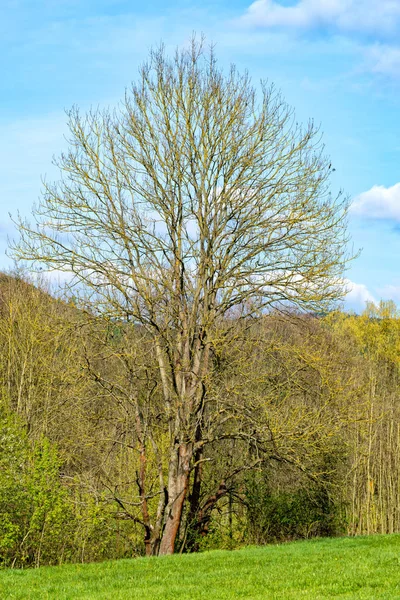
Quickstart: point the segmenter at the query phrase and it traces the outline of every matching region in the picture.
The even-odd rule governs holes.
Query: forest
[[[325,315],[270,312],[247,327],[234,324],[234,339],[229,348],[215,349],[209,376],[210,396],[205,413],[203,437],[207,441],[200,459],[193,466],[176,544],[179,553],[314,537],[399,532],[400,498],[399,456],[400,410],[398,403],[399,373],[400,317],[393,302],[381,303],[379,307],[369,305],[361,316],[333,310]],[[1,403],[0,490],[0,558],[3,566],[34,566],[72,562],[86,562],[148,554],[166,483],[160,488],[160,478],[167,475],[167,444],[157,361],[147,335],[134,324],[118,322],[77,309],[73,299],[55,298],[43,283],[34,285],[19,275],[1,275],[0,284]],[[133,396],[138,398],[145,413],[139,418]]]

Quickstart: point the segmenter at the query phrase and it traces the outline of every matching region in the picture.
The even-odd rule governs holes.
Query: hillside
[[[256,547],[231,552],[222,551],[158,558],[113,561],[86,565],[77,564],[28,570],[7,570],[0,572],[0,597],[5,600],[110,600],[199,600],[204,599],[223,600],[300,599],[344,598],[377,600],[399,598],[399,561],[400,535],[329,539],[290,543],[276,546]]]

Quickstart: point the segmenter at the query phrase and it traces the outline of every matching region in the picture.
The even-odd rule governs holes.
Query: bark
[[[143,445],[140,452],[140,469],[137,473],[137,482],[141,503],[142,515],[145,532],[144,540],[146,556],[152,556],[152,530],[151,526],[147,500],[145,490],[146,468],[146,450]]]
[[[181,521],[183,508],[189,484],[190,466],[192,455],[192,444],[182,443],[181,442],[171,458],[168,485],[168,503],[166,509],[166,515],[164,528],[159,550],[160,555],[174,554],[176,538],[178,534]]]
[[[189,503],[190,505],[188,519],[189,523],[194,522],[197,513],[200,507],[201,486],[202,482],[202,448],[196,451],[194,458],[195,465],[193,477],[193,481],[192,488],[189,499]]]

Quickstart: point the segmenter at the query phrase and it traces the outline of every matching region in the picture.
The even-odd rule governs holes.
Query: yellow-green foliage
[[[360,315],[335,312],[328,316],[326,320],[334,330],[339,331],[349,337],[349,341],[355,343],[361,352],[369,358],[376,360],[383,359],[393,363],[395,365],[400,366],[400,314],[394,302],[390,301],[381,301],[378,306],[372,303],[368,303],[364,312]]]
[[[116,527],[115,508],[105,501],[105,497],[97,497],[82,489],[77,493],[72,486],[67,486],[62,482],[61,463],[55,446],[46,438],[30,443],[26,429],[16,417],[2,411],[0,418],[0,565],[18,567],[69,562],[92,561],[126,555],[132,556],[132,543],[127,544],[124,538],[130,534],[129,527]]]
[[[70,551],[68,539],[71,533],[71,507],[67,499],[67,494],[61,485],[59,475],[60,466],[55,447],[44,438],[31,446],[23,426],[14,416],[5,414],[4,410],[0,417],[1,440],[0,457],[0,563],[4,565],[21,566],[25,565],[54,564],[62,561],[66,553]]]
[[[364,418],[355,421],[347,436],[347,442],[349,449],[349,469],[343,490],[348,502],[348,533],[391,533],[400,530],[400,408],[398,400],[400,384],[400,314],[393,302],[382,302],[377,306],[369,303],[362,315],[347,315],[339,312],[329,316],[326,321],[336,334],[347,342],[347,354],[353,356],[358,353],[360,357],[358,367],[358,378],[363,390],[365,411]]]
[[[400,317],[393,303],[382,303],[378,308],[370,304],[361,316],[336,312],[324,318],[271,314],[233,330],[230,346],[212,353],[203,422],[204,447],[195,460],[202,478],[198,504],[192,512],[188,493],[178,540],[181,551],[224,547],[317,535],[400,531],[400,407],[397,399],[400,385]],[[85,562],[138,555],[145,552],[141,483],[145,484],[148,516],[154,522],[160,503],[160,474],[168,481],[169,433],[152,344],[144,332],[130,323],[118,324],[89,316],[20,280],[7,279],[5,288],[0,285],[0,507],[0,561],[2,565],[26,566],[67,562]],[[222,333],[232,322],[219,324]],[[195,477],[194,467],[190,474],[190,487]]]

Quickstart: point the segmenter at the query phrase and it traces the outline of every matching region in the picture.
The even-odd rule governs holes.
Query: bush
[[[132,522],[119,520],[115,505],[108,502],[106,498],[84,490],[78,479],[69,486],[62,485],[61,462],[55,445],[45,438],[31,444],[24,426],[17,416],[0,410],[0,567],[23,567],[59,564],[67,562],[87,562],[131,556],[138,553],[135,531]]]
[[[25,429],[15,415],[5,414],[4,410],[0,418],[0,564],[4,566],[20,566],[47,564],[55,564],[63,561],[71,551],[69,542],[72,518],[71,509],[66,490],[62,487],[59,474],[60,464],[55,447],[45,438],[41,440],[32,448],[29,442]]]
[[[248,477],[246,483],[245,502],[247,510],[247,525],[249,541],[259,544],[263,543],[299,539],[305,539],[318,536],[334,536],[343,532],[345,527],[343,513],[340,506],[332,500],[325,485],[317,484],[273,491],[265,473],[255,473]]]

